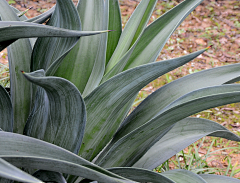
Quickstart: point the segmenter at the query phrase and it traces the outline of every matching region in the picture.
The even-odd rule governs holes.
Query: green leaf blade
[[[221,85],[226,83],[232,80],[238,80],[240,73],[240,64],[234,64],[232,65],[224,66],[202,71],[183,77],[172,82],[164,86],[157,90],[146,98],[128,117],[123,123],[121,127],[118,131],[114,138],[115,142],[122,137],[145,123],[150,120],[155,116],[165,107],[175,100],[183,95],[187,94],[189,92],[202,88],[217,85]]]
[[[24,134],[50,142],[67,149],[75,153],[78,152],[81,145],[86,121],[86,111],[84,102],[77,88],[73,84],[66,80],[61,78],[53,77],[45,77],[44,72],[40,70],[33,73],[27,74],[25,72],[24,76],[31,82],[37,85],[42,87],[44,89],[38,89],[36,102],[32,112],[27,122],[26,126],[24,130]]]
[[[146,1],[141,1],[137,7],[128,21],[122,33],[117,46],[106,68],[106,69],[105,73],[109,72],[118,62],[121,58],[127,51],[136,39],[141,35],[151,16],[153,10],[157,1],[155,0],[144,0]]]
[[[129,179],[134,180],[138,182],[146,182],[163,183],[175,183],[175,182],[162,175],[159,173],[152,171],[144,169],[129,167],[117,167],[115,168],[109,168],[108,170],[123,177],[125,177]]]
[[[115,143],[106,154],[102,159],[100,165],[104,167],[115,166],[132,166],[140,158],[147,152],[147,150],[151,147],[167,133],[172,127],[178,121],[203,110],[214,107],[231,103],[240,102],[240,86],[236,84],[232,85],[227,85],[210,87],[201,89],[191,92],[180,98],[171,104],[164,110],[160,112],[158,116],[155,117],[148,122],[131,132],[126,135]],[[117,152],[121,152],[125,156],[119,156]]]
[[[7,161],[17,166],[22,167],[38,169],[42,169],[59,172],[76,175],[98,181],[102,182],[125,183],[129,182],[133,182],[110,172],[82,158],[64,149],[49,143],[36,139],[29,137],[23,135],[5,132],[0,132],[0,158],[3,158]]]
[[[100,35],[92,36],[81,38],[77,44],[64,60],[62,64],[57,71],[55,75],[61,77],[65,78],[75,84],[84,97],[98,85],[101,79],[104,72],[105,66],[106,49],[107,39],[107,33]],[[77,7],[81,21],[82,26],[82,30],[86,31],[101,30],[106,30],[107,28],[108,12],[104,12],[106,7],[106,3],[102,0],[94,1],[80,0]]]
[[[163,47],[170,36],[176,29],[185,18],[204,0],[192,0],[190,1],[184,1],[174,8],[167,12],[158,19],[148,26],[145,30],[135,48],[130,58],[129,59],[128,63],[125,67],[124,70],[140,65],[153,62],[156,60]]]
[[[119,4],[118,0],[113,0],[109,2],[109,7],[108,28],[109,30],[113,30],[115,31],[109,34],[108,35],[107,49],[106,56],[106,66],[110,59],[118,43],[120,36],[122,32],[122,28],[121,13]]]
[[[153,63],[144,65],[121,73],[110,79],[101,85],[88,95],[85,99],[86,106],[88,113],[88,121],[87,121],[85,133],[83,141],[84,143],[80,151],[80,155],[87,159],[93,159],[102,149],[110,140],[122,121],[126,117],[121,114],[126,114],[130,108],[126,109],[125,108],[126,112],[122,112],[123,108],[141,89],[143,87],[153,80],[165,73],[186,63],[190,61],[206,50],[204,49],[185,56],[166,61]],[[98,146],[95,145],[97,142]]]
[[[209,183],[207,182],[202,178],[199,175],[195,174],[192,172],[186,170],[180,169],[175,169],[177,170],[173,170],[161,173],[164,176],[174,181],[174,182],[183,183],[193,183],[191,182],[200,183]]]
[[[13,131],[13,127],[12,110],[12,105],[10,97],[6,90],[0,85],[0,117],[0,128],[4,131],[11,132]]]
[[[77,42],[79,38],[80,37],[74,37],[72,38],[38,38],[34,46],[34,47],[31,60],[31,71],[35,71],[39,69],[42,69],[47,70],[50,66],[52,64],[55,62],[61,62],[65,55],[70,51],[69,49],[73,47]],[[81,25],[78,13],[72,1],[70,0],[57,0],[57,3],[53,13],[50,20],[48,21],[47,25],[68,29],[75,30],[81,30]],[[57,68],[52,69],[55,71]]]
[[[29,73],[30,69],[30,61],[32,48],[29,39],[23,39],[17,41],[8,47],[8,57],[10,72],[10,80],[11,98],[13,109],[14,132],[23,133],[24,126],[28,116],[31,106],[32,99],[31,98],[31,92],[32,88],[30,83],[26,83],[24,78],[19,70],[24,70]],[[0,0],[0,12],[2,21],[20,21],[16,14],[13,10],[8,4],[6,0]],[[8,44],[12,42],[11,41],[6,43]]]
[[[206,182],[215,183],[224,183],[228,182],[235,183],[240,183],[240,180],[238,179],[237,179],[230,177],[217,175],[203,174],[198,175],[203,178]]]
[[[5,161],[1,158],[0,159],[0,176],[5,178],[17,181],[29,183],[43,183],[43,182],[33,177],[26,173],[15,167],[9,163]]]
[[[205,136],[215,136],[228,139],[229,140],[240,141],[240,137],[236,136],[235,134],[231,132],[221,125],[213,121],[201,118],[185,118],[175,124],[173,128],[156,143],[147,152],[138,162],[133,165],[134,167],[145,168],[151,170],[155,168],[177,153],[196,141]]]

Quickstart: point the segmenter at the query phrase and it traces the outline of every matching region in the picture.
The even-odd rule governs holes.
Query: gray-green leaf
[[[200,51],[181,57],[165,61],[148,64],[131,69],[119,74],[105,82],[97,88],[85,98],[86,107],[88,112],[88,119],[85,132],[83,141],[84,143],[81,148],[80,153],[84,158],[92,160],[102,149],[110,140],[124,118],[123,114],[126,114],[130,109],[124,109],[128,111],[123,112],[123,108],[127,102],[138,93],[141,89],[143,87],[153,80],[165,73],[186,63],[190,61],[205,51],[205,49]]]
[[[47,77],[44,76],[44,70],[40,70],[29,74],[24,73],[24,76],[31,82],[37,85],[43,87],[38,89],[36,96],[35,104],[33,110],[30,115],[24,130],[24,134],[53,143],[71,151],[77,153],[81,145],[86,121],[86,112],[84,102],[78,90],[72,83],[65,79],[51,76]]]
[[[175,124],[173,128],[156,143],[147,152],[138,162],[133,165],[135,167],[145,168],[151,170],[155,168],[171,157],[191,144],[196,141],[205,136],[215,136],[228,139],[229,140],[240,141],[240,137],[231,132],[227,129],[221,125],[213,121],[201,118],[185,118]]]
[[[18,181],[22,182],[31,183],[43,183],[43,182],[22,171],[16,167],[5,161],[1,158],[0,159],[0,177],[4,177],[4,178]]]

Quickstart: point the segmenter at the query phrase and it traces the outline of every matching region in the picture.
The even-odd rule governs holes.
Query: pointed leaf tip
[[[208,49],[213,47],[213,45],[211,45],[207,47],[206,50],[208,50]]]
[[[105,30],[101,32],[104,32],[102,33],[107,32],[111,32],[116,30]]]
[[[22,73],[25,74],[25,72],[21,70]]]

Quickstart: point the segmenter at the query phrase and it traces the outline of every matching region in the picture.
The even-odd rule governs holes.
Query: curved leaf
[[[43,183],[43,182],[39,180],[24,172],[17,168],[0,158],[0,176],[5,178],[8,179],[14,180],[22,182],[31,183]]]
[[[28,22],[39,23],[39,24],[43,23],[51,17],[55,9],[55,7],[54,5],[51,9],[39,15],[25,21]]]
[[[32,50],[31,45],[29,39],[21,39],[12,44],[8,48],[8,56],[10,75],[11,100],[12,101],[13,111],[14,130],[12,131],[23,134],[23,129],[29,113],[31,106],[32,99],[31,98],[31,92],[32,88],[31,83],[25,82],[25,78],[21,75],[20,69],[30,73],[30,59]],[[0,0],[0,14],[3,21],[20,21],[16,14],[13,10],[8,4],[6,0]]]
[[[0,21],[0,34],[5,36],[0,36],[0,49],[2,50],[18,39],[22,38],[41,37],[67,37],[78,38],[82,36],[86,36],[98,34],[103,32],[105,31],[75,31],[67,29],[58,28],[56,27],[38,24],[25,22],[15,21]]]
[[[54,62],[60,62],[62,61],[64,57],[77,42],[79,39],[79,37],[75,37],[71,38],[38,38],[34,46],[34,47],[31,59],[31,71],[33,71],[41,69],[47,70]],[[74,30],[81,30],[81,26],[79,16],[77,11],[72,1],[70,0],[57,0],[57,3],[54,11],[50,19],[47,24],[51,26],[56,27]],[[54,73],[57,68],[53,68],[49,75]],[[59,64],[55,65],[59,67]]]
[[[160,17],[146,28],[136,46],[130,58],[129,59],[128,63],[125,67],[124,70],[135,67],[136,66],[148,63],[153,62],[157,59],[158,56],[165,44],[168,39],[171,35],[186,17],[204,0],[192,0],[190,1],[186,0],[170,10]]]
[[[117,63],[135,41],[142,33],[150,18],[155,6],[157,1],[155,0],[144,0],[146,1],[141,1],[137,7],[128,21],[122,33],[117,46],[112,56],[107,65],[105,73],[109,72]]]
[[[16,166],[29,168],[40,169],[59,172],[83,177],[102,182],[123,183],[129,182],[133,182],[110,172],[82,158],[64,149],[49,143],[36,139],[22,135],[6,132],[0,132],[0,158],[2,158]]]
[[[29,74],[24,74],[25,77],[31,82],[43,88],[38,90],[37,97],[32,113],[30,115],[24,130],[24,134],[53,143],[64,148],[76,153],[78,152],[81,145],[86,121],[86,111],[85,107],[84,102],[77,88],[71,83],[69,81],[62,78],[54,77],[44,77],[44,71],[40,70]]]
[[[203,178],[206,182],[211,183],[227,183],[225,182],[234,183],[240,183],[240,180],[238,179],[237,179],[230,177],[218,175],[203,174],[199,174],[199,176]]]
[[[129,133],[115,143],[101,160],[98,164],[103,167],[116,166],[131,166],[137,162],[147,151],[151,147],[166,134],[176,122],[185,118],[191,115],[206,109],[218,106],[236,102],[240,102],[240,85],[236,84],[219,86],[200,89],[189,93],[175,101],[171,104],[157,116],[135,130]],[[121,157],[119,154],[121,151]]]
[[[139,33],[135,35],[134,45],[132,41],[132,47],[124,54],[117,60],[112,64],[111,68],[107,69],[103,78],[102,83],[113,76],[121,72],[130,68],[134,68],[134,67],[155,61],[160,52],[164,45],[167,40],[174,31],[186,17],[202,0],[196,0],[192,1],[185,1],[166,13],[161,17],[150,25],[150,26],[146,28],[142,34]],[[149,9],[150,10],[154,2],[152,0],[151,2],[147,12],[150,13]],[[138,40],[136,35],[139,35]],[[138,42],[141,41],[141,43]]]
[[[177,169],[175,170],[167,171],[160,174],[162,175],[174,181],[174,182],[181,183],[208,183],[205,180],[198,175],[186,170],[181,169]]]
[[[4,131],[12,132],[13,131],[13,127],[12,110],[12,106],[11,101],[9,95],[5,89],[0,85],[0,128]]]
[[[144,169],[128,167],[115,167],[113,168],[109,168],[108,170],[123,177],[125,177],[132,180],[139,182],[146,182],[163,183],[173,183],[175,182],[171,180],[159,173],[152,171],[151,171]]]
[[[223,66],[201,71],[181,78],[167,84],[157,90],[146,98],[124,121],[118,131],[115,135],[112,143],[116,142],[117,140],[121,138],[125,135],[134,130],[148,121],[158,114],[162,109],[178,98],[192,91],[202,88],[217,85],[221,85],[230,81],[234,79],[239,80],[240,72],[240,64],[234,64],[230,65]]]
[[[123,112],[123,106],[139,92],[139,90],[150,82],[163,74],[184,64],[190,61],[205,51],[205,49],[200,51],[181,57],[173,59],[166,61],[153,63],[134,68],[126,71],[110,79],[101,85],[97,88],[89,95],[85,99],[86,106],[88,113],[88,119],[85,132],[83,141],[84,143],[81,148],[80,153],[84,158],[92,160],[102,149],[110,140],[122,121],[126,117],[121,114],[126,114],[129,110]],[[98,144],[97,146],[94,144]]]
[[[148,150],[146,154],[136,163],[132,166],[137,167],[144,168],[152,170],[177,153],[196,141],[205,136],[212,136],[224,138],[231,140],[240,141],[240,137],[231,132],[227,129],[221,125],[215,122],[206,119],[198,118],[185,118],[175,124],[173,128]]]
[[[119,2],[118,0],[111,0],[109,3],[109,10],[108,25],[108,29],[111,30],[116,30],[108,35],[107,49],[106,56],[106,66],[110,59],[118,43],[120,36],[122,32],[122,28],[121,13],[120,9]]]
[[[57,71],[55,75],[61,77],[65,78],[74,83],[75,85],[83,95],[84,97],[88,94],[94,89],[98,86],[104,72],[105,66],[106,54],[107,34],[99,35],[81,38],[77,44],[67,56]],[[98,30],[106,30],[108,22],[108,3],[103,0],[99,0],[95,1],[91,0],[80,0],[77,7],[81,21],[82,25],[82,30]]]
[[[43,170],[39,170],[37,171],[32,175],[35,177],[45,182],[52,182],[63,183],[67,183],[65,179],[64,178],[61,173],[57,172],[47,171]]]

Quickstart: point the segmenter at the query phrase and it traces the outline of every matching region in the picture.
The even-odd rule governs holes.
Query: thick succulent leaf
[[[180,151],[201,138],[205,136],[212,136],[224,138],[236,141],[240,141],[240,137],[231,132],[227,129],[221,125],[215,122],[206,119],[198,118],[186,118],[174,124],[174,127],[155,144],[148,151],[138,162],[133,165],[135,167],[143,168],[152,170]]]
[[[203,178],[206,182],[211,183],[228,183],[226,182],[231,183],[240,183],[240,180],[238,179],[237,179],[230,177],[218,175],[206,174],[199,174],[200,177]]]
[[[107,38],[107,34],[100,35],[92,36],[81,38],[77,44],[67,56],[57,71],[55,75],[61,77],[65,78],[74,83],[75,85],[83,95],[84,97],[91,91],[98,86],[101,79],[103,75],[105,68],[106,50]],[[82,30],[87,31],[98,30],[106,30],[108,22],[108,1],[104,2],[104,0],[80,0],[77,7],[81,21],[82,26]]]
[[[57,172],[48,171],[44,170],[40,170],[36,171],[33,175],[35,177],[43,181],[44,182],[52,182],[63,183],[67,183],[65,179],[61,173]]]
[[[168,39],[171,35],[186,17],[204,0],[186,0],[181,3],[167,12],[147,27],[144,32],[137,44],[137,45],[132,54],[124,70],[135,67],[136,66],[148,63],[153,62],[157,59],[158,56],[165,44]]]
[[[128,51],[120,60],[111,70],[104,75],[101,81],[101,85],[103,83],[112,77],[122,72],[124,68],[132,53],[136,45],[135,43]]]
[[[65,79],[51,76],[47,77],[44,76],[44,71],[40,70],[29,74],[24,73],[24,76],[31,82],[43,88],[38,90],[34,107],[28,119],[26,126],[24,130],[24,134],[33,137],[55,144],[73,152],[77,154],[81,145],[86,121],[86,111],[85,107],[84,102],[78,90],[72,83]]]
[[[102,159],[99,165],[104,167],[121,166],[131,166],[137,162],[147,151],[151,147],[159,140],[164,136],[167,131],[177,122],[191,115],[206,109],[214,107],[231,103],[240,102],[240,85],[236,84],[231,85],[225,85],[205,88],[194,91],[189,93],[175,101],[171,104],[157,116],[148,122],[126,135],[115,143]],[[121,153],[121,156],[118,154]]]
[[[121,176],[129,179],[132,180],[139,182],[146,182],[163,183],[173,183],[175,182],[171,180],[159,173],[152,171],[151,171],[144,169],[128,167],[115,167],[117,168],[113,168],[107,169],[110,171]]]
[[[235,79],[236,81],[239,80],[240,72],[240,64],[233,64],[231,65],[223,66],[201,71],[181,78],[169,83],[169,84],[165,85],[147,97],[124,121],[118,131],[114,137],[113,143],[122,137],[145,123],[151,119],[158,114],[160,110],[161,110],[175,100],[185,94],[192,91],[202,88],[217,85],[221,85]]]
[[[156,21],[149,26],[143,33],[143,35],[139,34],[139,36],[132,46],[111,68],[106,71],[104,77],[101,82],[103,82],[115,75],[125,70],[141,65],[155,61],[160,52],[168,38],[174,31],[177,27],[186,17],[200,2],[200,0],[196,1],[186,1],[182,3],[178,6],[166,13]],[[171,33],[171,31],[164,29],[166,28],[173,29]],[[133,61],[135,64],[131,65]],[[187,15],[183,14],[187,12]],[[138,42],[141,41],[141,44]],[[173,21],[173,23],[170,22]]]
[[[62,148],[46,142],[36,139],[18,134],[11,133],[7,132],[0,132],[0,158],[2,158],[16,166],[28,168],[40,169],[59,172],[83,177],[102,182],[124,183],[129,182],[134,182],[125,179],[102,168]]]
[[[0,34],[5,36],[0,36],[0,50],[2,50],[8,46],[13,42],[20,38],[42,37],[67,37],[78,38],[82,36],[87,36],[101,33],[104,31],[74,31],[72,30],[59,28],[51,26],[43,25],[34,23],[15,21],[0,21]]]
[[[14,131],[18,133],[23,133],[23,129],[29,113],[31,104],[31,83],[26,82],[20,71],[23,70],[29,73],[30,69],[30,59],[32,50],[31,45],[29,39],[21,39],[12,44],[8,48],[8,57],[10,73],[10,82],[11,94],[11,98],[13,109]],[[0,15],[3,21],[20,21],[16,14],[13,10],[8,4],[6,0],[0,0]]]
[[[108,35],[107,49],[106,56],[106,66],[110,59],[118,43],[120,36],[122,32],[122,28],[121,13],[120,9],[119,2],[118,0],[111,0],[109,3],[109,10],[108,25],[108,29],[110,30],[114,30],[114,32],[112,32],[109,34]]]
[[[99,46],[98,44],[98,51],[95,60],[94,65],[92,69],[91,74],[89,77],[86,85],[83,92],[83,97],[87,96],[90,93],[98,86],[104,73],[105,68],[106,56],[107,42],[108,34],[102,34],[101,37],[100,41],[101,41]],[[109,0],[107,0],[105,1],[103,17],[102,29],[107,29],[108,25],[108,21],[109,11]],[[84,65],[86,65],[85,63]]]
[[[80,153],[84,158],[92,160],[102,149],[110,140],[122,121],[126,117],[121,115],[127,113],[122,111],[123,106],[139,92],[141,88],[148,84],[150,82],[163,74],[184,64],[190,61],[196,57],[200,54],[206,49],[181,57],[166,61],[153,63],[144,65],[124,72],[110,79],[101,85],[97,88],[89,95],[85,99],[86,106],[88,113],[88,119],[85,132],[83,141],[85,145],[82,145]]]
[[[13,130],[13,126],[12,111],[12,107],[11,100],[8,93],[7,92],[0,84],[0,128],[4,131],[12,132]]]
[[[50,18],[53,13],[55,9],[55,7],[54,5],[51,9],[39,15],[25,21],[30,22],[42,24],[43,23]]]
[[[206,181],[198,175],[193,173],[193,172],[181,169],[177,169],[175,170],[167,171],[160,174],[172,180],[177,183],[209,183]]]
[[[144,0],[146,1],[141,1],[137,7],[128,21],[122,33],[117,46],[110,60],[107,65],[105,73],[109,72],[117,63],[120,59],[127,51],[133,43],[142,33],[150,18],[155,6],[157,1],[155,0]]]
[[[31,183],[43,183],[43,182],[22,171],[16,167],[5,161],[1,158],[0,159],[0,177],[4,177],[4,178],[18,181],[22,182]]]
[[[31,59],[31,71],[36,71],[34,70],[42,69],[47,70],[50,66],[52,64],[55,62],[60,62],[62,61],[64,57],[77,42],[79,39],[79,37],[74,37],[72,38],[38,38],[34,46],[34,47]],[[74,30],[81,30],[81,26],[79,16],[77,10],[74,5],[72,1],[73,0],[57,0],[57,3],[54,11],[50,19],[47,24],[51,26],[56,27]],[[57,68],[54,68],[53,71],[54,72]],[[59,64],[55,65],[59,67]],[[51,71],[50,74],[52,74]]]

